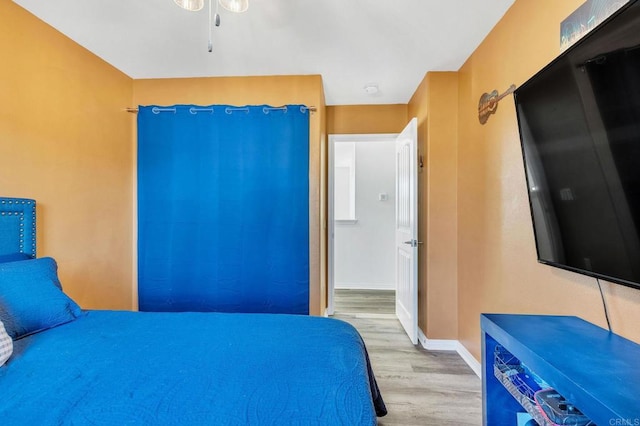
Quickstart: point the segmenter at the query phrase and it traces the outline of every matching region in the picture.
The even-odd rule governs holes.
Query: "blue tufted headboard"
[[[0,256],[7,256],[16,255],[20,253],[35,258],[36,254],[36,200],[16,198],[0,198]]]

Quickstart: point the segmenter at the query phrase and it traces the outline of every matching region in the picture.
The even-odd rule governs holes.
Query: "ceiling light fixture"
[[[249,9],[249,0],[209,0],[209,33],[208,50],[211,54],[213,50],[213,26],[218,27],[220,26],[220,16],[218,12],[219,5],[220,6],[229,11],[236,13],[242,13]],[[182,8],[189,11],[200,11],[204,6],[204,0],[173,0],[177,5]],[[212,1],[216,1],[215,15],[213,14],[213,10]]]
[[[201,10],[204,6],[204,0],[174,0],[175,3],[182,8],[189,11],[197,11]]]
[[[218,0],[220,6],[227,10],[231,12],[237,13],[241,13],[247,11],[249,7],[249,0]],[[174,0],[175,3],[182,8],[189,11],[198,11],[204,8],[204,0]]]
[[[219,4],[225,9],[232,12],[237,13],[241,13],[247,11],[249,6],[249,0],[219,0]]]

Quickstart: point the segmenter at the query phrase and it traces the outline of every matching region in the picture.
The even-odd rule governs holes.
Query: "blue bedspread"
[[[116,311],[90,311],[76,320],[15,342],[15,352],[5,367],[0,368],[0,421],[2,425],[289,425],[376,425],[376,405],[379,415],[386,412],[370,369],[364,344],[355,329],[344,322],[324,318],[283,315],[197,313],[148,313]]]

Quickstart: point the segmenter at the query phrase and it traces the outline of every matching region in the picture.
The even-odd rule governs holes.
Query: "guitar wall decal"
[[[478,117],[481,124],[484,125],[488,120],[490,115],[495,113],[497,109],[499,101],[506,96],[507,96],[515,91],[516,87],[513,83],[503,94],[499,94],[497,90],[494,90],[490,93],[484,93],[480,98],[478,108]]]

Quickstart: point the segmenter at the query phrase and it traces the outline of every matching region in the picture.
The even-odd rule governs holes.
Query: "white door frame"
[[[334,300],[335,278],[334,262],[335,244],[334,233],[335,229],[334,212],[334,187],[335,179],[334,175],[335,163],[335,143],[346,142],[394,142],[399,134],[334,134],[329,136],[328,151],[328,190],[327,194],[328,200],[328,209],[327,244],[328,248],[327,259],[327,267],[328,287],[327,291],[328,299],[326,315],[334,315]]]

